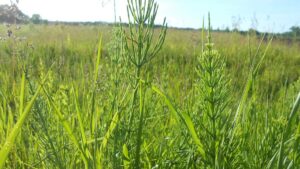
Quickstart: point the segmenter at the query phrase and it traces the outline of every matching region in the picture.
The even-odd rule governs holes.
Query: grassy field
[[[110,26],[32,25],[21,25],[21,30],[13,30],[14,35],[19,38],[12,37],[0,42],[0,168],[154,168],[300,168],[300,127],[299,104],[300,78],[300,42],[286,41],[275,38],[252,35],[242,35],[236,32],[227,33],[192,30],[168,29],[163,46],[153,59],[141,66],[135,65],[129,58],[135,54],[130,47],[126,50],[122,45],[123,41],[117,28]],[[5,35],[7,29],[3,24],[0,28],[0,35]],[[158,38],[160,28],[154,30],[154,43]],[[27,39],[20,40],[20,36]]]

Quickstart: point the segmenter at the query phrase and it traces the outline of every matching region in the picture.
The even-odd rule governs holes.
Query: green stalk
[[[140,155],[142,140],[142,134],[144,118],[144,99],[142,90],[143,90],[142,86],[142,82],[140,80],[139,83],[139,112],[140,116],[139,121],[138,131],[136,140],[137,144],[135,159],[135,168],[138,169],[140,168]]]
[[[22,78],[21,88],[20,99],[20,105],[19,110],[20,116],[23,111],[24,107],[24,99],[25,95],[24,97],[25,93],[25,86],[26,76],[24,72],[22,75]]]
[[[100,35],[99,39],[97,56],[95,65],[94,66],[94,73],[93,84],[91,94],[91,117],[93,118],[90,118],[90,129],[93,134],[94,130],[94,121],[95,103],[96,91],[98,76],[100,63],[101,59],[102,45],[102,35]]]
[[[136,102],[136,99],[138,95],[139,82],[140,78],[140,68],[138,68],[136,72],[136,80],[134,84],[135,89],[134,89],[132,102],[131,104],[131,108],[129,120],[129,126],[127,136],[131,137],[130,136],[130,132],[132,129],[133,118],[134,116],[133,117],[134,111],[133,113]]]

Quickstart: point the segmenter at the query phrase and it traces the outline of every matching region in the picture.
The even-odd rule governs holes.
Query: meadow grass
[[[113,26],[103,25],[99,26],[43,25],[22,25],[22,29],[14,33],[18,36],[26,36],[28,40],[22,41],[7,40],[0,42],[0,105],[0,168],[300,168],[300,135],[299,114],[300,68],[300,43],[288,43],[274,37],[251,35],[245,36],[236,32],[224,33],[211,31],[209,22],[206,30],[204,22],[202,30],[183,30],[163,27],[155,28],[154,23],[157,7],[155,2],[130,1],[129,14],[132,23],[128,26]],[[5,27],[1,26],[1,33],[5,31]],[[145,19],[150,26],[144,26]]]

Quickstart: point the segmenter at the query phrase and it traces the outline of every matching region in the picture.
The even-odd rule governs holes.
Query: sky
[[[155,0],[159,4],[159,8],[157,18],[157,24],[161,23],[166,16],[168,25],[173,27],[194,28],[201,28],[203,17],[206,17],[209,11],[211,14],[211,19],[213,29],[237,28],[241,30],[248,30],[249,28],[253,28],[263,32],[282,32],[289,31],[289,28],[293,26],[300,26],[300,0],[205,0]],[[33,14],[40,14],[42,18],[52,21],[100,21],[113,22],[114,20],[113,0],[19,0],[18,7],[26,14],[30,16]],[[117,18],[121,17],[123,22],[127,22],[127,17],[126,10],[127,0],[116,0],[116,4]],[[10,3],[10,0],[0,0],[0,4],[6,4]]]

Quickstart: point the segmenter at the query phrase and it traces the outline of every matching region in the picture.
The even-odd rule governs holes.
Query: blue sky
[[[257,29],[261,31],[276,32],[281,32],[288,31],[292,25],[300,26],[300,0],[205,0],[157,0],[160,7],[158,12],[157,23],[160,24],[165,16],[169,26],[199,28],[202,24],[202,18],[209,12],[211,13],[212,23],[212,27],[223,29],[227,27],[231,29],[234,27],[244,30],[251,28]],[[58,20],[69,21],[114,21],[113,0],[20,0],[18,7],[30,16],[35,13],[41,14],[42,18],[54,21]],[[122,17],[123,22],[127,20],[126,9],[127,0],[116,0],[117,8],[117,15]],[[9,3],[9,0],[0,0],[0,4]]]

